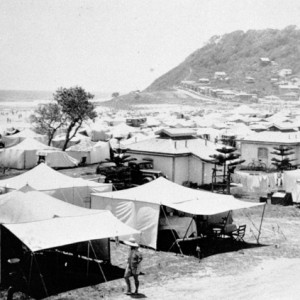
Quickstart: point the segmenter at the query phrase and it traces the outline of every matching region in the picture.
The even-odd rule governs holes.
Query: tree
[[[274,157],[270,160],[272,160],[272,164],[276,166],[276,167],[279,171],[288,170],[294,167],[293,166],[291,163],[291,162],[295,160],[288,157],[288,156],[294,154],[295,152],[290,150],[294,149],[291,147],[281,145],[278,147],[273,147],[274,151],[270,153],[280,157],[279,159],[276,157]]]
[[[120,93],[119,95],[119,92],[114,92],[113,94],[112,92],[112,97],[115,98],[119,97]]]
[[[89,100],[95,96],[85,91],[83,88],[76,86],[77,87],[66,88],[62,88],[58,89],[54,95],[54,100],[56,100],[58,105],[61,109],[63,115],[66,120],[66,136],[64,145],[62,149],[64,152],[69,142],[76,134],[81,126],[82,126],[83,122],[89,119],[94,119],[97,115],[94,109],[94,105]]]
[[[213,169],[212,180],[212,190],[214,190],[214,186],[216,186],[221,185],[222,187],[223,192],[224,192],[226,188],[226,193],[230,194],[230,176],[234,171],[235,167],[239,164],[243,163],[245,160],[240,159],[240,154],[234,152],[238,149],[232,147],[224,146],[220,148],[215,149],[219,152],[218,154],[210,155],[214,160],[213,162],[215,165]],[[218,177],[221,177],[222,180],[221,183],[217,182]],[[217,171],[222,171],[222,175],[217,175]],[[219,170],[218,167],[219,166],[223,167],[223,170]]]
[[[35,125],[35,129],[38,133],[42,134],[46,134],[48,137],[48,145],[51,145],[51,142],[54,136],[58,129],[62,127],[65,123],[65,119],[62,112],[61,107],[56,103],[49,103],[44,105],[40,105],[34,112],[34,114],[30,115],[30,122]]]

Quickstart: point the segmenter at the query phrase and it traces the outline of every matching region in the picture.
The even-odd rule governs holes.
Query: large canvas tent
[[[27,138],[15,146],[1,150],[0,155],[0,161],[2,166],[4,167],[18,169],[29,169],[35,167],[38,159],[36,154],[38,150],[55,150],[56,148],[48,146],[32,138]]]
[[[297,170],[284,171],[283,176],[283,181],[284,189],[287,193],[291,193],[293,201],[293,202],[298,203],[300,203],[300,171],[299,169],[295,169]]]
[[[34,168],[20,175],[4,180],[0,180],[0,187],[4,188],[8,191],[18,190],[24,186],[29,185],[33,187],[36,190],[44,192],[56,198],[75,205],[90,208],[90,196],[91,192],[107,192],[112,190],[112,185],[110,184],[99,183],[92,181],[85,180],[81,178],[73,178],[54,170],[43,163],[42,163]]]
[[[84,139],[79,143],[68,148],[66,151],[70,156],[82,162],[84,157],[85,159],[85,163],[90,164],[95,164],[110,158],[110,146],[109,142],[101,142],[103,141],[96,142],[92,142],[92,141],[88,139]]]
[[[48,195],[31,189],[26,193],[19,191],[8,193],[0,196],[0,223],[4,227],[28,248],[31,252],[35,252],[58,247],[82,242],[99,240],[101,247],[97,253],[97,258],[103,260],[110,260],[109,237],[128,236],[139,232],[124,224],[116,218],[108,211],[87,209],[75,206],[54,198]],[[12,258],[18,251],[15,249],[7,249],[8,244],[2,243],[0,238],[0,269],[3,262],[4,266],[8,258]]]
[[[259,205],[263,205],[263,203],[253,203],[237,200],[232,196],[213,193],[205,191],[188,188],[172,182],[162,177],[151,182],[131,189],[99,194],[92,194],[91,205],[92,209],[105,209],[109,210],[119,219],[126,224],[142,232],[141,240],[141,244],[157,249],[157,241],[159,222],[160,207],[164,206],[193,215],[211,216],[230,211],[239,209],[248,208]]]

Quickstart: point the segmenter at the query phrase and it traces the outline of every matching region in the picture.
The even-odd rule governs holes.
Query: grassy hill
[[[183,80],[192,80],[197,81],[201,78],[208,78],[212,80],[212,85],[221,88],[229,88],[251,92],[257,92],[261,95],[277,93],[277,89],[270,83],[270,78],[274,76],[282,69],[292,69],[294,77],[300,75],[300,30],[293,26],[289,26],[282,30],[269,29],[263,30],[236,31],[222,36],[214,36],[201,48],[197,50],[189,56],[179,65],[154,81],[146,90],[148,92],[172,89],[173,86],[177,85]],[[230,81],[226,83],[213,80],[214,72],[224,71],[230,77]],[[264,57],[268,58],[273,62],[268,65],[262,65],[260,59]],[[248,75],[254,78],[254,83],[245,83],[245,79]]]

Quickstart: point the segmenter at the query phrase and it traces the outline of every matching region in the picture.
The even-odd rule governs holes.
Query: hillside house
[[[271,64],[271,60],[269,58],[265,57],[261,57],[260,59],[260,63],[262,66],[266,66],[270,64]]]
[[[297,93],[299,96],[300,91],[299,87],[295,85],[288,84],[286,85],[279,85],[278,87],[280,98],[286,94],[289,93],[294,92],[292,93]]]
[[[255,79],[253,77],[247,76],[245,79],[245,83],[246,83],[250,84],[255,83]]]
[[[224,72],[215,72],[214,75],[214,79],[217,80],[224,80],[228,77],[226,73]]]
[[[195,81],[190,81],[184,80],[186,81],[181,81],[180,86],[184,88],[191,89],[194,87]]]
[[[198,83],[203,85],[207,85],[210,84],[210,80],[207,78],[199,78]]]
[[[271,76],[270,81],[272,85],[276,85],[276,83],[280,80],[276,77],[272,77]]]
[[[231,100],[235,99],[237,92],[230,90],[223,90],[219,92],[217,92],[217,97],[224,100]]]
[[[292,69],[280,69],[282,70],[278,71],[278,74],[280,77],[284,77],[292,75]]]
[[[299,94],[294,92],[291,92],[287,93],[283,95],[281,95],[281,99],[287,101],[298,101],[299,99]]]
[[[147,140],[128,145],[128,151],[127,152],[130,156],[138,159],[149,158],[153,159],[153,163],[154,169],[160,170],[168,176],[168,179],[176,183],[181,184],[186,181],[196,182],[199,185],[211,183],[212,177],[212,169],[214,165],[211,163],[212,159],[209,155],[217,154],[216,148],[221,145],[202,139],[198,138],[197,139],[195,130],[189,129],[180,129],[169,128],[158,131],[158,136]]]
[[[236,94],[235,100],[237,100],[241,102],[246,102],[253,101],[251,102],[257,101],[257,96],[253,94],[243,93],[240,93]]]

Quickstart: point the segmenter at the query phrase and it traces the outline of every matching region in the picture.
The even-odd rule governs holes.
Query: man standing
[[[136,242],[134,238],[130,238],[129,240],[124,242],[125,244],[130,246],[129,254],[128,255],[127,264],[124,276],[125,281],[127,286],[127,290],[126,294],[131,296],[131,286],[129,277],[132,276],[134,277],[135,287],[135,293],[133,294],[138,294],[139,283],[138,276],[140,273],[140,264],[143,258],[141,253],[140,253],[138,249],[139,245]]]

